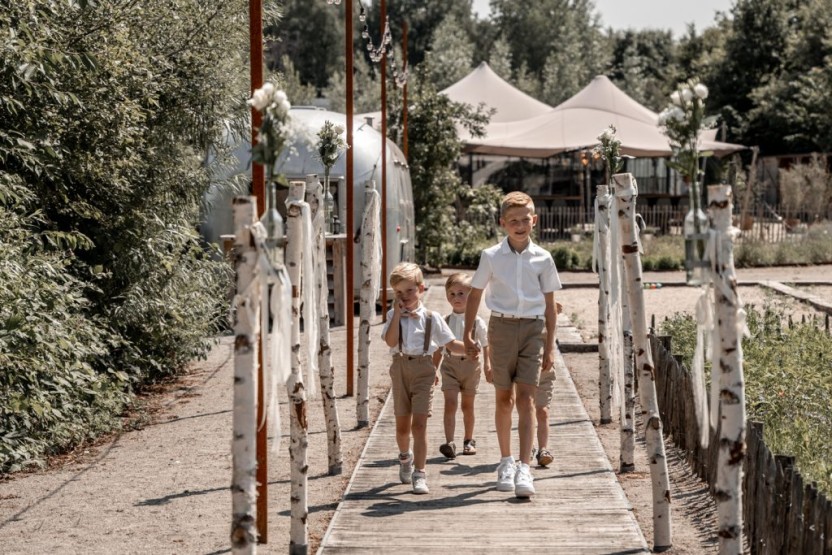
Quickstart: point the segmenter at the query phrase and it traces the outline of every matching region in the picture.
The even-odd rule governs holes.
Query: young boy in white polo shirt
[[[399,476],[402,483],[411,483],[415,494],[425,494],[429,492],[426,477],[427,437],[427,420],[431,413],[433,390],[439,378],[431,355],[441,347],[446,347],[450,352],[461,355],[465,352],[463,343],[459,341],[439,314],[425,309],[420,302],[425,290],[423,275],[419,267],[412,263],[399,263],[390,274],[389,282],[395,293],[395,299],[382,332],[382,337],[393,355],[390,372],[396,421],[396,439],[399,450]],[[413,440],[413,450],[409,449],[411,436]]]
[[[553,372],[557,315],[554,292],[562,287],[551,253],[531,242],[531,234],[537,221],[533,200],[523,192],[511,192],[504,197],[501,206],[500,224],[508,236],[498,244],[483,250],[477,270],[473,276],[466,309],[464,341],[467,355],[477,355],[479,350],[472,333],[480,302],[485,290],[485,304],[491,311],[488,333],[493,380],[496,391],[495,422],[502,459],[497,469],[497,490],[514,492],[516,497],[527,498],[535,494],[530,464],[534,416],[533,401],[542,372]],[[511,453],[511,418],[515,398],[519,421],[518,426],[520,461],[516,465]]]

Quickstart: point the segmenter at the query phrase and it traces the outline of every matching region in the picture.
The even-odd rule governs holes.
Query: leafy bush
[[[565,271],[579,269],[580,267],[580,257],[578,253],[570,247],[557,246],[549,250],[554,260],[556,268],[560,271]]]
[[[763,421],[766,444],[775,452],[795,456],[798,468],[808,481],[818,481],[819,486],[829,494],[832,490],[832,355],[832,336],[812,323],[795,325],[792,329],[783,325],[784,315],[765,306],[761,311],[748,306],[747,324],[751,335],[743,339],[744,369],[746,389],[747,419]],[[673,353],[681,355],[685,363],[690,367],[696,340],[695,324],[691,316],[679,315],[661,325],[662,333],[673,336]]]

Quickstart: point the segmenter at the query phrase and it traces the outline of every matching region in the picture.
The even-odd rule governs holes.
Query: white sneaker
[[[400,465],[399,472],[399,477],[402,484],[408,484],[412,482],[413,468],[413,454],[412,451],[407,453],[404,459],[400,453],[398,461]]]
[[[497,484],[496,488],[498,491],[509,492],[515,489],[515,478],[516,468],[513,461],[503,460],[505,461],[501,461],[497,469]]]
[[[514,477],[514,488],[515,496],[519,498],[528,498],[536,493],[533,484],[534,479],[527,464],[520,463]]]
[[[414,494],[425,494],[429,493],[429,490],[426,479],[426,472],[416,471],[412,473],[412,489]]]

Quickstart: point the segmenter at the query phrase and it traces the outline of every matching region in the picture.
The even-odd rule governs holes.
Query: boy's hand
[[[473,339],[472,334],[470,334],[465,336],[464,341],[465,351],[465,355],[474,359],[478,359],[480,351],[480,347]]]
[[[541,372],[553,371],[554,365],[554,353],[551,351],[547,351],[544,355],[541,367]]]
[[[556,314],[561,314],[563,311],[563,306],[561,303],[557,302],[556,303]]]
[[[434,386],[438,386],[440,382],[440,373],[437,369],[437,373],[436,371],[435,376]]]
[[[489,364],[488,366],[483,367],[485,378],[487,383],[493,383],[493,373],[492,369]]]

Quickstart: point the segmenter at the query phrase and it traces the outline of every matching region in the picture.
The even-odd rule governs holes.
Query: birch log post
[[[256,505],[256,467],[256,414],[257,364],[259,317],[259,299],[247,293],[253,281],[257,256],[250,230],[255,221],[256,198],[252,197],[236,197],[233,202],[233,215],[235,231],[234,250],[234,261],[236,273],[236,285],[234,329],[235,333],[233,400],[232,479],[232,518],[230,538],[233,554],[256,554],[257,533],[255,511]]]
[[[290,186],[287,202],[287,227],[286,264],[292,287],[291,374],[287,383],[287,387],[290,404],[290,501],[291,505],[290,540],[290,555],[306,555],[308,548],[307,458],[308,428],[306,395],[300,359],[300,314],[302,257],[312,253],[304,253],[302,241],[303,233],[302,211],[301,204],[304,198],[305,182],[293,181]]]
[[[366,181],[365,186],[364,211],[361,228],[361,285],[359,297],[360,306],[359,310],[360,318],[358,341],[358,371],[356,405],[357,427],[362,428],[369,425],[369,358],[370,336],[370,321],[375,311],[375,303],[377,296],[377,286],[378,280],[374,278],[374,274],[378,274],[379,270],[377,258],[374,254],[377,239],[379,215],[379,204],[376,200],[375,185],[373,181]]]
[[[645,425],[645,436],[651,476],[653,498],[654,552],[662,552],[672,548],[672,536],[669,479],[665,454],[661,419],[659,414],[655,381],[655,369],[649,344],[642,281],[642,271],[635,217],[637,192],[635,180],[631,173],[613,175],[618,218],[621,253],[624,259],[624,280],[627,286],[629,310],[632,321],[635,367],[639,375],[639,394]]]
[[[608,185],[599,185],[596,189],[597,194],[596,225],[598,236],[598,258],[596,262],[598,266],[599,285],[598,309],[599,383],[600,424],[607,424],[612,422],[612,412],[611,408],[613,395],[612,386],[610,360],[610,342],[607,336],[610,313],[610,276],[609,227],[609,207],[610,201]]]
[[[719,553],[723,555],[743,553],[742,468],[746,450],[745,407],[742,346],[742,306],[738,294],[733,255],[733,237],[738,230],[732,226],[732,191],[729,185],[717,185],[708,187],[709,211],[712,219],[714,247],[711,253],[711,267],[719,341],[718,362],[714,369],[712,379],[719,379],[720,431],[715,497],[717,502],[718,518]]]
[[[318,361],[320,380],[320,388],[327,433],[328,475],[338,475],[342,473],[341,431],[334,391],[334,370],[332,363],[329,327],[330,323],[328,303],[329,293],[326,252],[325,224],[323,211],[325,199],[321,184],[316,175],[307,177],[307,189],[312,215],[317,267],[315,271],[315,283],[318,292],[320,333],[319,340]]]

